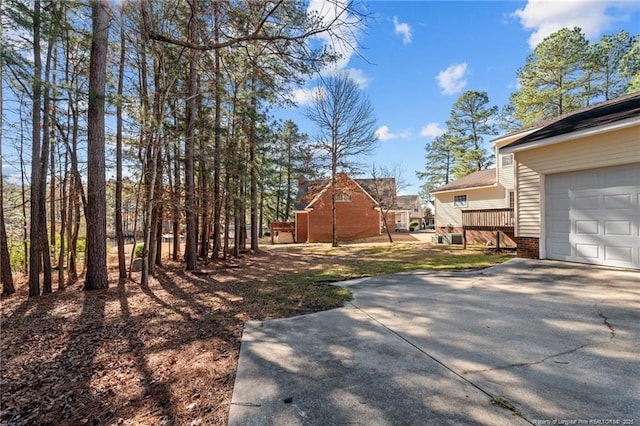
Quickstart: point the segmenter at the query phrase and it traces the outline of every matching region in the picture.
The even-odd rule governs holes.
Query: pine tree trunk
[[[41,77],[42,69],[40,43],[40,18],[41,4],[40,0],[34,0],[33,27],[33,38],[34,72],[33,86],[32,139],[31,184],[30,223],[29,272],[29,297],[40,296],[40,205],[39,195],[40,193],[40,149],[41,137],[40,133],[41,89]]]
[[[53,48],[55,40],[49,39],[45,67],[45,80],[44,85],[43,108],[44,113],[42,126],[43,130],[42,151],[40,157],[41,164],[40,175],[40,194],[38,198],[40,206],[40,223],[41,231],[40,235],[41,243],[41,253],[43,272],[43,294],[50,294],[52,291],[52,277],[51,260],[49,244],[47,236],[46,211],[46,191],[48,164],[50,156],[51,135],[50,130],[51,126],[50,105],[51,101],[50,90],[51,82],[50,77]],[[55,244],[55,226],[50,224],[52,231],[52,244]],[[55,188],[52,188],[50,196],[53,202],[55,195]],[[55,208],[51,219],[55,222]],[[51,180],[54,181],[54,173],[52,173]]]
[[[108,287],[108,281],[106,259],[106,190],[105,167],[105,98],[106,66],[108,42],[108,33],[110,20],[108,0],[91,0],[92,16],[92,41],[90,61],[88,115],[88,142],[87,167],[88,171],[86,216],[87,228],[87,268],[83,290],[96,290]]]
[[[187,106],[187,132],[185,140],[185,208],[187,227],[186,250],[185,262],[186,260],[186,270],[190,271],[197,269],[197,231],[195,205],[194,170],[194,153],[196,124],[197,68],[196,69],[197,53],[194,49],[189,52],[189,71],[187,87],[188,91]],[[194,0],[191,4],[191,17],[189,27],[189,39],[193,42],[197,42],[197,36],[198,2]]]
[[[116,179],[115,202],[115,230],[117,243],[118,261],[119,278],[123,279],[127,278],[124,245],[125,245],[123,229],[122,206],[122,187],[123,183],[122,156],[123,122],[122,113],[124,74],[125,61],[126,61],[125,51],[126,43],[124,29],[124,3],[120,4],[120,59],[118,75],[116,118]]]
[[[213,230],[213,244],[212,259],[218,259],[220,249],[221,217],[222,195],[220,191],[221,167],[221,113],[222,91],[220,64],[220,52],[217,48],[214,53],[215,102],[214,107],[214,165],[213,187],[214,205]],[[219,28],[220,6],[219,2],[214,2],[214,41],[219,42]]]
[[[8,241],[5,224],[3,190],[4,177],[0,174],[0,279],[2,282],[2,295],[12,295],[15,291],[11,269],[10,254],[8,248]],[[0,172],[2,169],[2,127],[3,121],[0,113]],[[2,84],[0,84],[0,111],[3,111],[3,93]],[[0,61],[0,82],[2,81],[3,61]],[[0,10],[2,10],[2,0],[0,0]],[[2,37],[2,30],[0,27],[0,40]]]

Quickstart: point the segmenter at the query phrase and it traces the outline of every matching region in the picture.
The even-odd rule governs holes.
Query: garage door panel
[[[604,234],[608,236],[626,236],[631,237],[632,233],[633,223],[629,220],[604,220]]]
[[[616,261],[627,262],[631,263],[633,260],[633,247],[620,247],[606,246],[604,256],[605,254],[605,260],[610,261]]]
[[[576,258],[584,258],[592,260],[599,258],[600,254],[600,246],[597,244],[593,244],[575,243],[576,250],[575,254]]]
[[[604,175],[604,183],[607,187],[619,185],[628,185],[637,174],[633,166],[626,166],[622,167],[617,167],[616,169],[612,169],[608,171]]]
[[[549,229],[551,233],[558,234],[569,235],[571,231],[571,222],[568,220],[558,220],[550,224]]]
[[[571,188],[575,189],[586,188],[591,188],[596,187],[600,185],[600,174],[596,171],[589,171],[573,174],[572,178],[566,179],[572,183]],[[565,186],[565,189],[571,189]]]
[[[567,242],[561,242],[551,241],[548,245],[550,250],[556,255],[555,259],[562,260],[570,260],[571,256],[571,245]]]
[[[629,192],[625,194],[611,195],[604,195],[604,209],[631,209],[638,206],[634,206],[633,197]]]
[[[576,196],[573,201],[573,205],[575,209],[580,210],[594,210],[600,208],[600,197],[596,196]],[[572,200],[566,200],[570,203]]]
[[[575,233],[579,235],[599,235],[599,220],[576,220],[576,226]]]
[[[640,164],[636,164],[545,176],[545,216],[546,250],[548,258],[614,266],[628,267],[640,269]]]

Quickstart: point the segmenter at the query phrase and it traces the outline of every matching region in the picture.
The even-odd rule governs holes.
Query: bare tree
[[[83,290],[96,290],[108,287],[108,280],[106,260],[106,189],[105,166],[105,99],[106,65],[108,42],[108,34],[110,22],[108,0],[92,0],[91,4],[92,14],[92,41],[90,63],[88,113],[88,169],[86,217],[87,227],[87,241],[91,241],[87,248],[87,270]]]
[[[375,120],[372,104],[366,95],[362,92],[357,83],[345,73],[323,79],[323,86],[315,91],[311,105],[306,109],[306,116],[319,127],[319,132],[317,144],[319,149],[327,154],[331,172],[332,228],[332,243],[334,247],[338,245],[336,221],[335,188],[338,168],[348,169],[356,166],[355,159],[371,152],[376,142],[375,129]]]
[[[397,164],[389,167],[383,166],[378,167],[374,164],[371,171],[372,181],[370,187],[370,193],[377,202],[381,212],[383,221],[390,243],[394,242],[393,240],[388,221],[389,213],[394,209],[398,208],[398,193],[407,187],[406,180],[402,172],[402,167]]]

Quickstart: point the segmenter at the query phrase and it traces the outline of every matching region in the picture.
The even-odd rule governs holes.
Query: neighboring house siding
[[[480,188],[471,188],[463,190],[435,194],[435,207],[436,211],[435,220],[435,226],[440,227],[449,225],[456,226],[462,226],[462,210],[488,209],[503,208],[508,207],[508,199],[504,188],[500,186]],[[454,195],[467,195],[467,206],[463,208],[454,207]]]
[[[505,167],[500,167],[498,170],[498,179],[500,184],[504,187],[509,190],[513,190],[515,186],[514,183],[515,182],[514,175],[514,166],[507,166]]]
[[[606,133],[518,152],[515,158],[517,163],[518,183],[517,203],[518,207],[516,236],[525,237],[539,237],[541,233],[541,200],[544,196],[541,192],[541,175],[564,172],[597,168],[640,162],[640,153],[638,131],[637,126]]]

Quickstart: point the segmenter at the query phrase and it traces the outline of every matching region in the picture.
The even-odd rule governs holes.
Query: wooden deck
[[[465,232],[474,230],[483,231],[492,231],[496,232],[496,247],[500,249],[500,231],[513,238],[515,231],[515,221],[514,210],[511,208],[499,208],[501,209],[462,210],[463,234],[463,245],[466,249],[467,238]]]
[[[468,230],[501,231],[507,233],[514,233],[515,218],[513,208],[502,208],[500,209],[468,210],[462,210],[462,219],[463,229]]]
[[[295,243],[295,222],[272,222],[270,226],[271,232],[271,244],[274,244],[274,236],[275,232],[290,232],[292,235]]]

